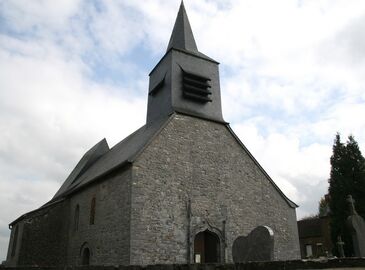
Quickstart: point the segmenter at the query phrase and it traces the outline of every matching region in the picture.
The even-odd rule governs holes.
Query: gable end
[[[284,199],[291,208],[296,208],[299,206],[298,205],[289,199],[281,190],[275,183],[269,175],[259,163],[245,146],[242,142],[234,132],[229,125],[230,124],[226,124],[225,126],[238,143],[243,149],[255,164],[265,176],[274,187]]]

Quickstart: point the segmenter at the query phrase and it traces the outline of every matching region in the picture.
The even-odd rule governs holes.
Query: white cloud
[[[331,146],[314,143],[307,146],[301,146],[297,135],[285,133],[271,133],[267,136],[262,136],[254,123],[244,123],[235,125],[233,127],[250,151],[265,169],[287,196],[300,206],[297,211],[299,217],[313,213],[317,208],[319,198],[325,194],[327,190],[327,180],[329,176],[329,158],[331,154]]]
[[[86,150],[106,136],[110,147],[145,123],[146,100],[135,95],[128,96],[126,92],[132,92],[132,89],[117,88],[106,84],[99,84],[89,80],[87,76],[88,68],[83,65],[80,59],[70,59],[54,44],[39,45],[36,41],[19,44],[17,40],[7,38],[3,39],[5,46],[0,49],[0,84],[3,89],[0,93],[0,172],[2,176],[0,188],[2,195],[0,204],[10,206],[1,212],[0,225],[8,224],[21,214],[38,207],[46,202],[52,197],[68,174]],[[7,240],[6,233],[1,230],[1,257],[5,257],[7,248]],[[141,87],[138,83],[134,87]]]
[[[0,172],[4,180],[0,181],[0,189],[2,193],[0,197],[0,205],[2,205],[0,223],[0,252],[1,258],[0,260],[5,259],[7,250],[10,233],[8,226],[9,223],[19,217],[23,214],[39,207],[52,198],[54,191],[59,187],[59,183],[53,181],[35,180],[29,181],[29,179],[24,179],[19,175],[9,178],[7,174],[3,175],[3,170],[4,164],[0,168]],[[12,168],[15,170],[22,167],[17,168]]]
[[[44,27],[56,29],[63,29],[68,26],[69,18],[76,13],[79,7],[80,0],[47,1],[42,0],[26,1],[28,0],[15,0],[1,3],[0,4],[3,7],[2,12],[6,18],[8,24],[12,26],[15,30],[23,32],[24,31],[34,30],[34,27]]]
[[[242,1],[230,10],[218,12],[217,19],[207,22],[208,27],[203,33],[205,42],[220,37],[214,44],[205,44],[210,51],[209,55],[217,55],[218,60],[224,59],[223,68],[229,70],[228,75],[222,78],[222,92],[226,119],[233,122],[244,143],[248,146],[278,184],[288,195],[301,206],[298,210],[299,217],[316,212],[318,199],[326,192],[329,173],[329,161],[333,136],[339,130],[344,136],[353,133],[363,149],[365,141],[362,131],[365,127],[365,123],[360,116],[364,114],[364,98],[365,68],[363,50],[360,49],[364,39],[365,5],[359,1],[305,1],[301,2],[289,1],[255,1]]]
[[[0,58],[1,67],[0,78],[0,83],[7,91],[0,91],[2,140],[1,145],[4,152],[16,154],[16,158],[11,162],[16,162],[24,168],[30,168],[39,174],[43,173],[43,168],[50,168],[44,172],[50,173],[56,171],[64,176],[64,163],[71,165],[69,159],[72,155],[72,165],[80,155],[80,148],[90,147],[105,136],[109,138],[112,144],[116,143],[119,139],[143,124],[146,100],[133,96],[127,97],[123,94],[126,89],[113,88],[107,85],[99,85],[85,79],[82,66],[77,62],[66,60],[59,54],[52,51],[45,54],[45,58],[29,57],[22,54],[14,55],[1,51]],[[68,149],[58,150],[64,145],[69,145]],[[31,157],[37,155],[37,160]],[[120,121],[125,125],[119,125]]]

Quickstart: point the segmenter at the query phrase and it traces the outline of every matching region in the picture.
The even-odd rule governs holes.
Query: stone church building
[[[296,204],[287,198],[239,139],[222,116],[218,62],[198,51],[184,6],[181,4],[166,53],[150,73],[146,124],[110,149],[105,139],[99,142],[84,155],[52,199],[41,207],[18,218],[10,224],[11,234],[6,262],[7,266],[26,265],[53,266],[74,265],[120,265],[175,264],[215,262],[232,262],[232,245],[237,237],[247,235],[258,226],[271,227],[274,239],[273,260],[298,259],[300,255],[296,215]]]

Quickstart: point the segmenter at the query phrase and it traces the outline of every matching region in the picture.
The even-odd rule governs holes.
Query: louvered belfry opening
[[[209,78],[199,75],[187,72],[183,70],[183,96],[188,99],[191,99],[195,101],[203,103],[210,102],[213,100],[209,96],[213,93],[209,90],[211,87],[208,81],[212,81]]]
[[[219,78],[219,63],[211,58],[198,51],[183,3],[179,11],[166,53],[153,69],[150,74],[147,116],[147,123],[150,124],[165,117],[169,117],[173,113],[179,113],[219,122],[226,123],[223,118],[222,114]]]

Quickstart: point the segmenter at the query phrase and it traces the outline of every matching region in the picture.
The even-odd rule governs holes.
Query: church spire
[[[184,5],[183,1],[181,1],[180,9],[179,10],[170,39],[167,50],[168,52],[171,48],[180,49],[181,49],[189,51],[198,52],[197,46],[195,42],[193,34],[187,15]]]
[[[218,65],[219,63],[198,51],[193,35],[183,2],[182,1],[180,7],[166,53],[150,73],[148,104],[147,115],[147,124],[154,123],[156,120],[165,118],[174,113],[178,113],[225,123],[222,115]]]

